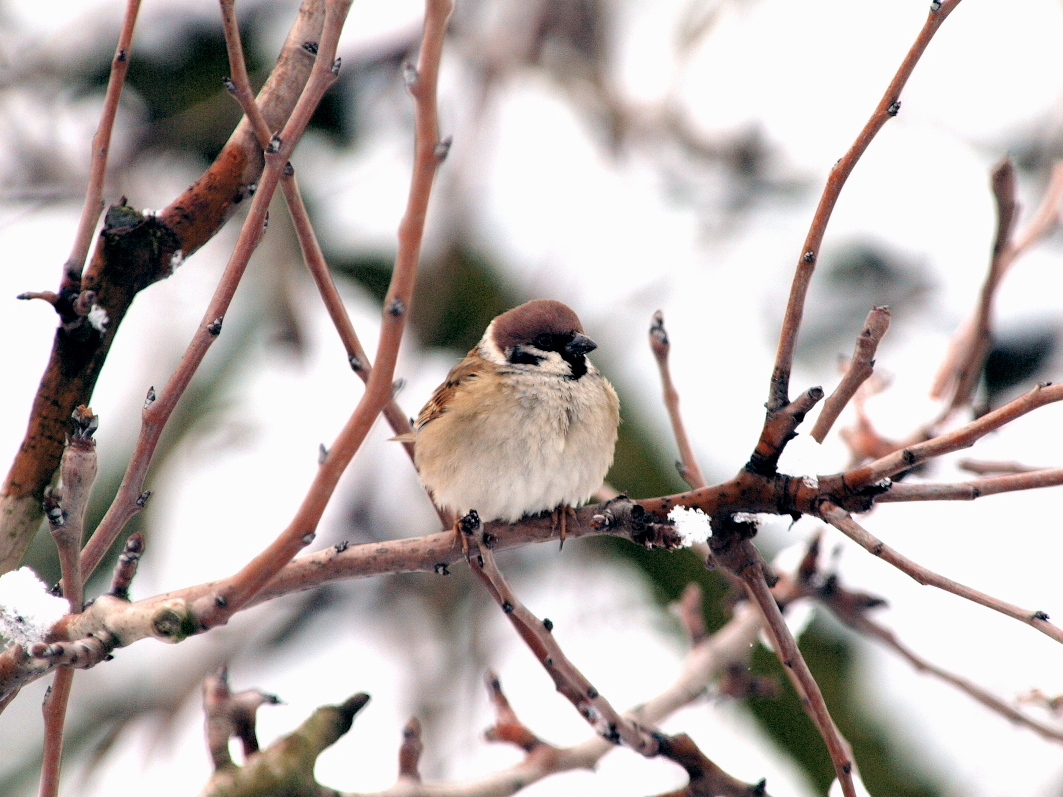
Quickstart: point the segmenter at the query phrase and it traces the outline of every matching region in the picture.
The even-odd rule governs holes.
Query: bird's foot
[[[562,550],[567,534],[567,520],[570,515],[575,522],[576,518],[575,510],[569,504],[562,504],[551,511],[552,529],[560,528],[560,541],[559,550]]]
[[[470,554],[470,537],[483,527],[480,518],[475,509],[472,509],[465,515],[455,520],[454,526],[454,530],[463,553],[464,558],[469,562]]]

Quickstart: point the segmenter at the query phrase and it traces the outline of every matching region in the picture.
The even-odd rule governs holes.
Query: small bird
[[[481,520],[512,523],[525,516],[550,511],[560,513],[562,542],[565,534],[565,512],[587,500],[602,483],[613,459],[619,421],[619,402],[613,387],[585,356],[598,345],[585,335],[577,315],[565,304],[551,300],[533,300],[501,314],[490,323],[479,343],[455,366],[422,409],[413,427],[414,459],[421,481],[439,506],[460,518],[475,509]]]

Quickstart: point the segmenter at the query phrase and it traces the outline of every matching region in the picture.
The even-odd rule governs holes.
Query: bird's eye
[[[554,342],[553,335],[546,333],[540,333],[535,337],[534,342],[537,348],[543,350],[547,350],[551,348]]]

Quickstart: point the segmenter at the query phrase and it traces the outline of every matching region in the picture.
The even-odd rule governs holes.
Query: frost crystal
[[[93,304],[87,316],[87,319],[92,327],[102,334],[105,331],[107,323],[109,322],[109,317],[105,309],[101,307],[97,304]]]
[[[670,512],[668,517],[674,524],[681,540],[680,547],[689,547],[696,543],[705,543],[712,533],[709,517],[699,509],[676,506]]]
[[[0,634],[25,648],[42,641],[49,628],[69,611],[67,600],[49,594],[45,585],[29,567],[23,567],[0,576]]]

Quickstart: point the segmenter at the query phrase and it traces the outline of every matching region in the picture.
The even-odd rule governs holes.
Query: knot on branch
[[[174,258],[183,249],[175,232],[153,213],[142,213],[123,203],[108,208],[101,234],[103,247],[104,269],[90,267],[85,274],[84,290],[94,290],[102,295],[105,289],[104,282],[119,283],[132,295],[153,283],[171,275],[180,258]]]
[[[151,628],[153,635],[163,641],[177,643],[192,635],[199,632],[200,628],[188,604],[184,600],[177,599],[168,602],[157,610],[151,620]]]
[[[648,549],[661,548],[668,550],[683,547],[683,539],[671,522],[662,522],[641,505],[631,500],[624,494],[601,505],[599,512],[592,517],[592,524],[597,531],[623,531],[634,542]]]

